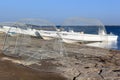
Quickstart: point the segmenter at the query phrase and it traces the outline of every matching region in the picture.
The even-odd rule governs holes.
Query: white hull
[[[53,31],[42,31],[44,30],[40,31],[40,35],[44,38],[42,39],[49,40],[55,38],[61,37],[64,42],[69,43],[84,42],[95,42],[110,41],[117,41],[118,36],[112,35],[104,35],[90,34],[83,34],[76,32],[67,32],[63,31],[59,32]]]
[[[3,26],[3,28],[0,28],[0,31],[3,32],[4,32],[11,35],[18,34],[23,34],[27,35],[36,36],[35,32],[38,31],[34,29],[30,29],[28,28],[27,30],[19,28],[7,26]],[[13,33],[15,34],[12,34]]]
[[[117,49],[117,41],[105,41],[103,42],[98,42],[86,44],[88,46],[98,47],[103,48],[112,48]]]

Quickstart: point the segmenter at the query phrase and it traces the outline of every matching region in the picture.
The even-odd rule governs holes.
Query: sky
[[[0,20],[1,22],[6,21],[13,21],[25,18],[30,18],[45,19],[52,22],[56,24],[62,24],[62,21],[63,23],[65,19],[73,17],[79,17],[92,18],[100,20],[103,24],[108,25],[120,25],[120,0],[0,0]]]

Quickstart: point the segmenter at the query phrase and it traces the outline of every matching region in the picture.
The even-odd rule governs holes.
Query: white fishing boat
[[[98,20],[94,19],[82,18],[78,18],[78,17],[76,18],[71,18],[65,21],[63,25],[62,23],[62,26],[59,27],[58,30],[54,31],[46,30],[40,30],[39,32],[42,38],[46,40],[48,40],[56,38],[61,38],[62,41],[68,43],[77,43],[75,42],[82,43],[86,43],[84,44],[99,42],[109,42],[107,41],[111,42],[109,41],[113,42],[111,41],[117,41],[118,36],[113,34],[108,33],[110,34],[108,34],[106,30],[104,25]]]
[[[117,35],[109,34],[105,34],[105,32],[103,31],[101,31],[97,34],[87,34],[83,32],[78,32],[70,31],[66,32],[68,31],[49,31],[41,30],[39,31],[42,38],[46,40],[48,40],[56,38],[61,37],[63,42],[70,43],[74,43],[78,42],[82,43],[83,42],[87,43],[92,42],[96,42],[111,41],[117,41],[118,36]]]
[[[2,26],[0,29],[0,31],[8,34],[11,36],[13,36],[17,34],[24,34],[32,36],[37,36],[36,33],[36,31],[38,30],[29,28],[25,29],[15,27],[7,26]]]

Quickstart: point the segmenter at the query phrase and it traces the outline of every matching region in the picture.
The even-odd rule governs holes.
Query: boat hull
[[[87,42],[96,42],[111,41],[117,41],[118,36],[114,35],[104,35],[90,34],[82,34],[78,32],[71,32],[73,33],[69,32],[65,32],[67,31],[62,32],[52,31],[40,31],[40,35],[41,35],[43,39],[48,40],[50,40],[56,38],[60,38],[64,41],[62,42],[71,43],[76,43],[80,42],[78,43]]]

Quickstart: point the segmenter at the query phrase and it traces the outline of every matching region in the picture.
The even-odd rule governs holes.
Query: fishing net
[[[70,70],[72,70],[71,68],[75,66],[76,67],[75,65],[80,65],[84,63],[85,64],[87,60],[89,57],[89,59],[93,59],[94,57],[98,58],[98,57],[106,55],[110,50],[109,51],[111,44],[112,46],[114,45],[110,43],[111,39],[107,33],[104,26],[99,20],[83,18],[70,18],[63,23],[62,26],[57,26],[56,28],[55,24],[52,24],[52,23],[45,20],[35,19],[24,19],[17,22],[7,23],[1,23],[0,28],[1,33],[0,38],[1,43],[0,43],[3,54],[8,56],[15,57],[14,59],[19,60],[19,63],[24,65],[30,68],[38,70],[38,71],[55,72],[63,71],[64,72],[70,68]],[[109,48],[107,49],[102,49],[104,48]],[[88,60],[88,61],[92,61],[90,60]],[[114,35],[109,35],[112,36]],[[98,47],[100,48],[95,48]]]
[[[54,60],[55,61],[66,55],[63,44],[62,43],[60,36],[58,33],[57,29],[55,25],[50,23],[50,22],[44,20],[34,19],[26,19],[22,20],[18,21],[20,22],[9,23],[11,24],[5,23],[3,25],[3,32],[5,33],[3,41],[3,45],[2,49],[3,53],[4,54],[8,56],[16,57],[16,59],[20,59],[20,63],[24,65],[37,70],[51,72],[55,71],[55,69],[58,65],[59,64],[54,64]],[[52,36],[52,37],[50,36],[51,34]]]

